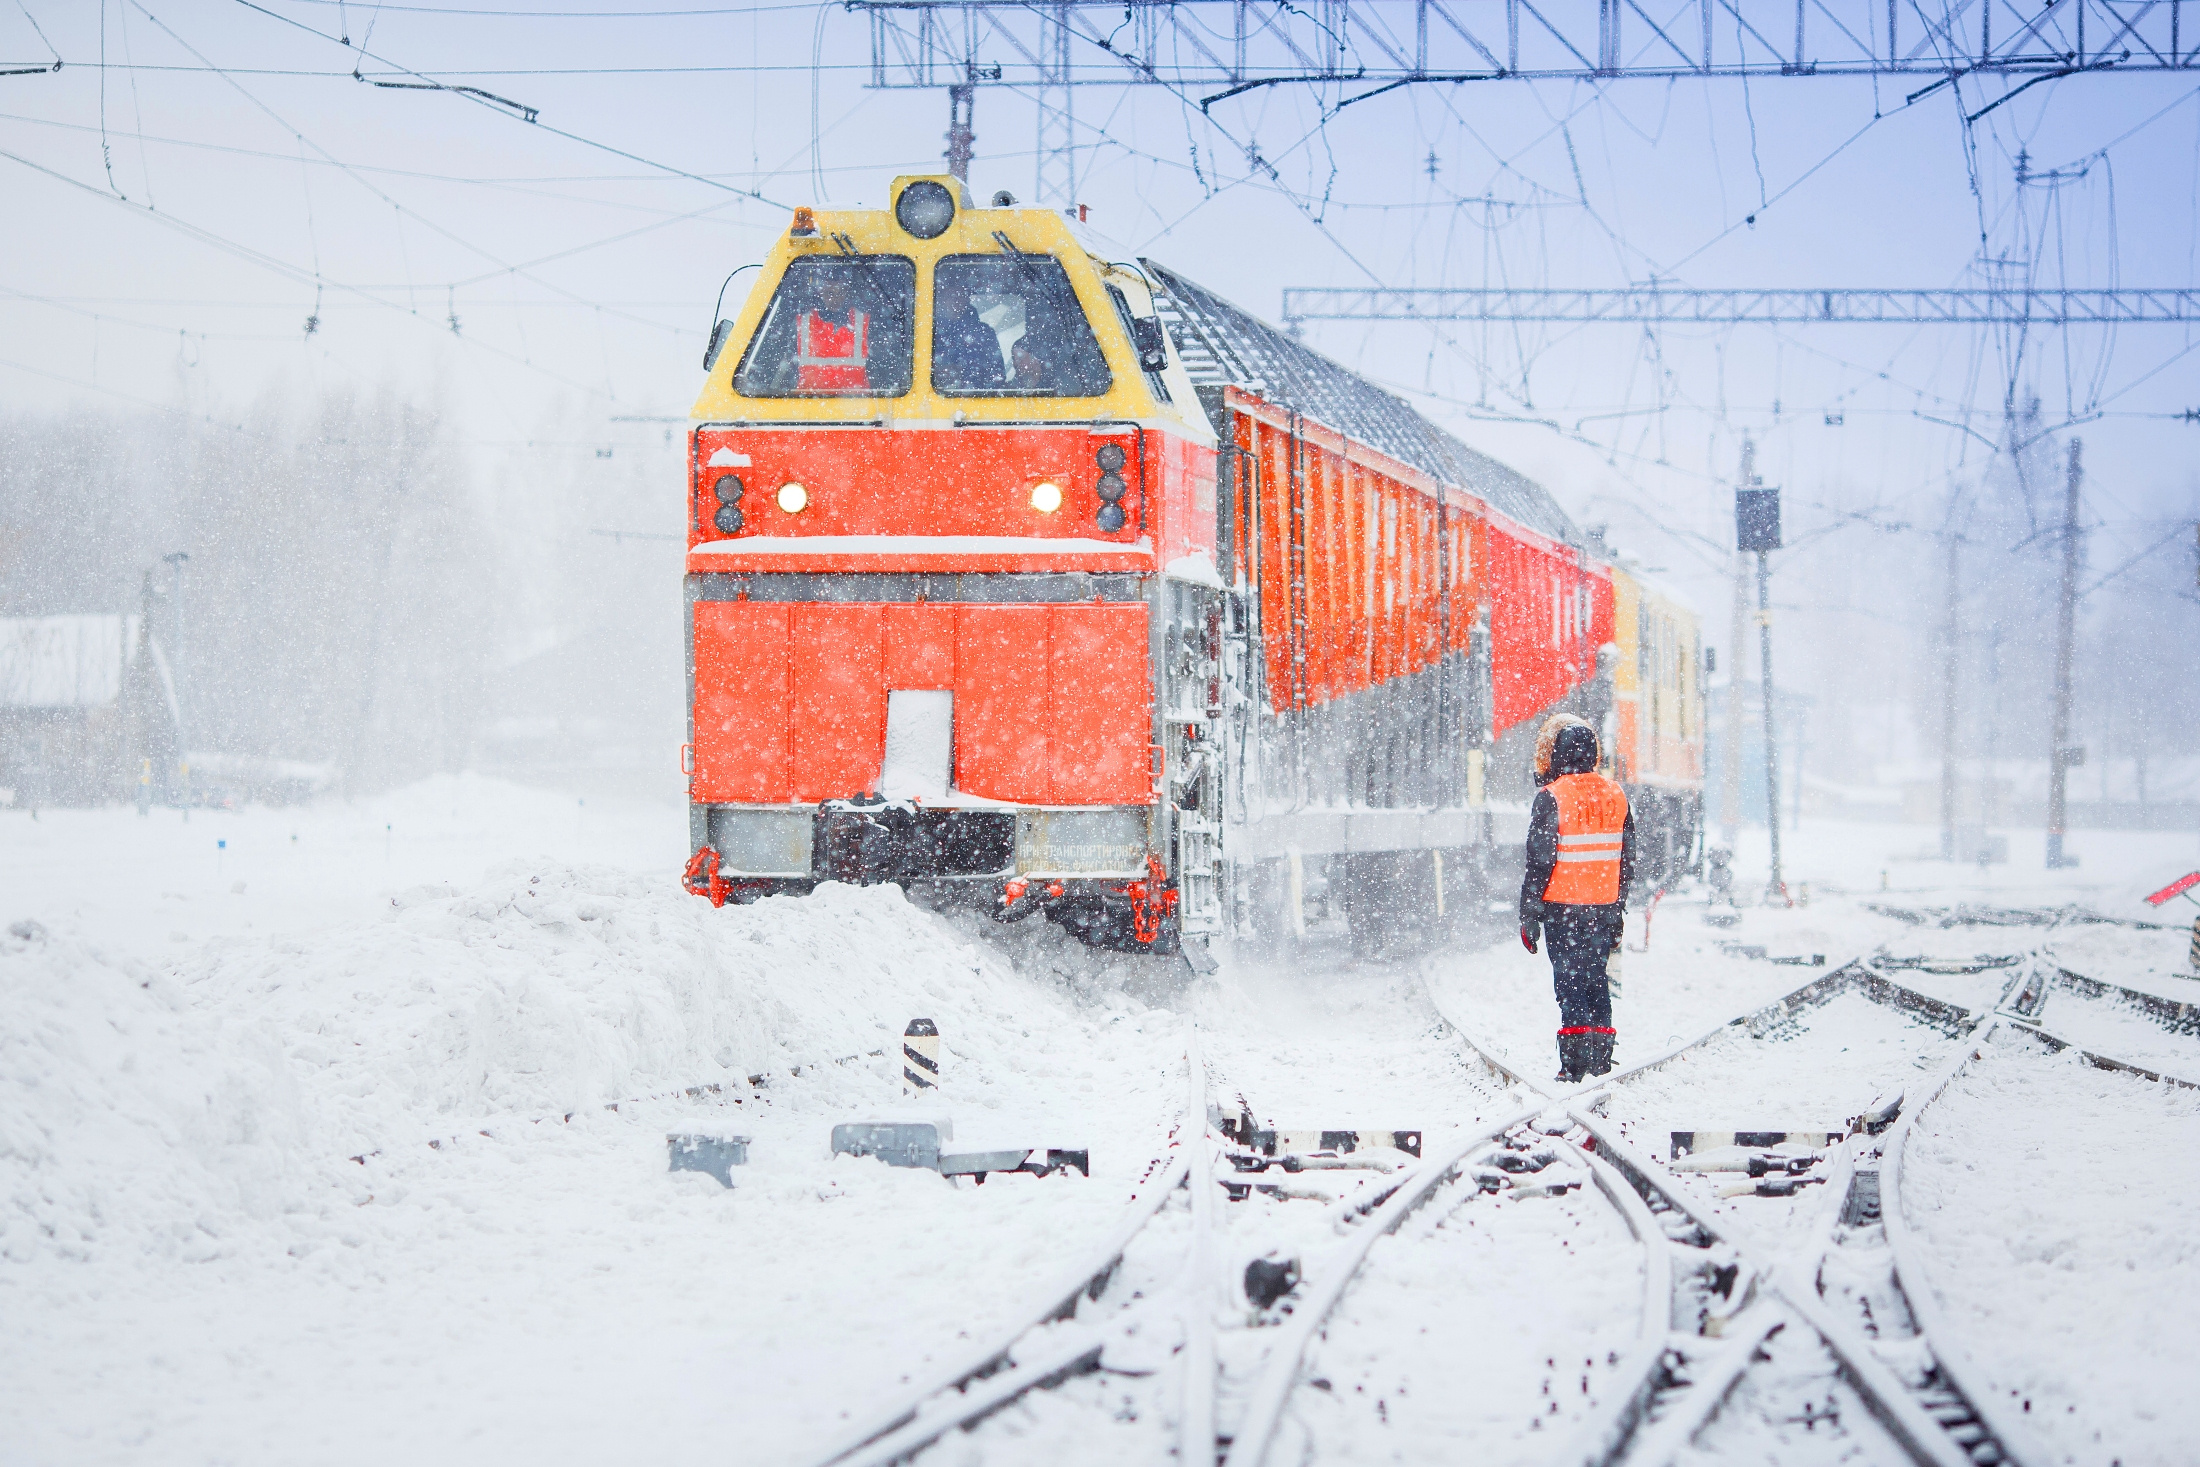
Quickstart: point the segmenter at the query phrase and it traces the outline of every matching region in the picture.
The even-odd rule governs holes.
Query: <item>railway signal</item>
[[[1782,546],[1779,489],[1765,489],[1753,475],[1736,493],[1736,542],[1739,553],[1756,555],[1757,619],[1760,635],[1764,754],[1768,830],[1770,837],[1771,869],[1767,890],[1768,899],[1788,900],[1783,880],[1779,810],[1769,588],[1769,553]],[[1738,741],[1733,757],[1739,759]],[[1730,712],[1730,729],[1735,725]]]

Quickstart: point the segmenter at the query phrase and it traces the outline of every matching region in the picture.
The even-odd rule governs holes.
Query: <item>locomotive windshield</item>
[[[903,256],[812,257],[792,261],[735,376],[736,391],[747,397],[899,397],[909,392],[913,371],[914,263]]]
[[[1108,391],[1113,378],[1062,264],[1053,257],[1041,255],[974,255],[943,257],[934,268],[933,390],[949,396],[1100,396]]]

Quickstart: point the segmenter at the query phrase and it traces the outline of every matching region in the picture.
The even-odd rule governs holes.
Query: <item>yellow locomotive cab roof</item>
[[[720,350],[691,413],[695,422],[848,422],[852,420],[1019,422],[1094,419],[1170,423],[1197,438],[1211,440],[1212,431],[1198,405],[1190,379],[1173,354],[1163,378],[1171,400],[1164,403],[1153,391],[1107,287],[1121,290],[1134,316],[1152,315],[1151,293],[1139,273],[1093,258],[1078,242],[1063,216],[1050,209],[976,208],[963,184],[949,175],[896,177],[886,209],[801,210],[773,245]],[[1082,397],[1023,395],[960,396],[934,392],[932,384],[933,266],[945,256],[1012,255],[1050,256],[1061,264],[1113,378],[1103,395]],[[797,260],[819,257],[901,257],[914,265],[916,291],[912,343],[914,363],[908,391],[896,396],[849,394],[747,397],[735,386],[737,373],[789,268]],[[940,185],[955,202],[952,218],[930,239],[911,233],[896,215],[905,191],[922,182]]]

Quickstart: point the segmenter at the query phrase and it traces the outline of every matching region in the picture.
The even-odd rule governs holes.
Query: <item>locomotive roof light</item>
[[[806,508],[809,498],[806,487],[798,481],[789,481],[779,487],[776,493],[776,503],[781,510],[788,514],[798,514]]]
[[[1126,481],[1118,473],[1108,472],[1103,474],[1097,483],[1096,490],[1099,498],[1106,503],[1113,504],[1121,500],[1127,491]]]
[[[738,475],[721,475],[713,485],[714,494],[721,503],[730,506],[740,501],[745,491],[744,482]]]
[[[1108,443],[1101,446],[1096,453],[1096,462],[1104,472],[1112,474],[1121,470],[1127,462],[1126,452],[1120,444]]]
[[[1060,486],[1050,481],[1043,480],[1033,486],[1030,495],[1030,503],[1033,508],[1044,514],[1052,514],[1060,508],[1063,501],[1063,494]]]
[[[789,233],[794,236],[803,237],[814,236],[817,232],[813,210],[809,205],[795,208]]]
[[[720,531],[729,535],[738,533],[743,528],[744,518],[741,510],[732,503],[720,505],[714,516],[713,522]]]
[[[1113,533],[1124,528],[1127,518],[1126,513],[1120,503],[1108,503],[1102,505],[1096,516],[1097,527],[1104,532]]]
[[[956,209],[955,201],[948,189],[936,181],[921,179],[905,187],[895,204],[895,218],[906,232],[919,239],[933,239],[945,232],[954,220]]]

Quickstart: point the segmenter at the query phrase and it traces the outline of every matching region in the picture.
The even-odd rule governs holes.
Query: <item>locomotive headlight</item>
[[[745,491],[744,482],[738,475],[721,475],[713,485],[714,494],[721,503],[729,505],[734,504],[741,500]]]
[[[954,198],[942,184],[929,180],[920,180],[907,187],[896,202],[894,215],[904,230],[919,239],[932,239],[945,232],[953,221],[956,209]]]
[[[1127,461],[1125,450],[1119,444],[1109,443],[1099,448],[1096,454],[1096,461],[1104,473],[1113,474],[1121,470]]]
[[[1059,509],[1063,501],[1062,489],[1052,481],[1041,481],[1032,488],[1030,495],[1030,505],[1041,513],[1051,514]]]
[[[1113,472],[1107,472],[1098,480],[1096,488],[1097,495],[1104,503],[1113,504],[1121,500],[1127,491],[1127,484],[1120,474]]]
[[[789,481],[778,488],[776,495],[776,503],[781,510],[788,514],[798,514],[806,508],[809,498],[806,487],[799,482]]]
[[[715,513],[713,522],[719,530],[727,534],[736,534],[743,528],[744,518],[741,510],[731,503],[721,505]]]
[[[1121,530],[1125,525],[1127,518],[1126,512],[1120,504],[1113,503],[1102,505],[1096,516],[1096,526],[1104,532],[1111,533]]]

